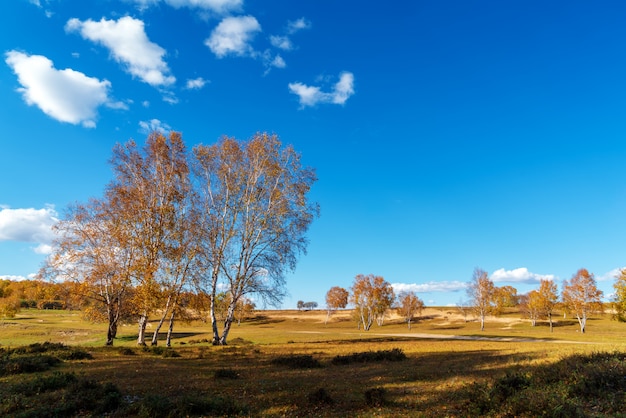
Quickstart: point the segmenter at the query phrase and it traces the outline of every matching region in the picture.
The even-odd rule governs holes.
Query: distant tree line
[[[556,309],[573,316],[577,319],[581,333],[585,333],[588,317],[604,312],[605,306],[602,302],[603,292],[598,289],[594,275],[584,268],[578,270],[570,279],[563,282],[560,296],[557,284],[550,280],[540,279],[539,288],[518,296],[517,289],[511,286],[497,287],[484,270],[476,268],[467,287],[467,301],[462,301],[456,306],[466,320],[470,314],[479,319],[481,330],[484,330],[486,317],[502,315],[508,309],[517,307],[522,316],[529,319],[532,326],[536,326],[538,320],[548,320],[551,332],[553,328],[553,315]],[[330,289],[326,295],[327,321],[336,310],[345,308],[349,304],[353,305],[353,316],[359,329],[369,330],[375,321],[381,327],[385,318],[393,310],[404,319],[410,330],[412,321],[419,317],[425,306],[423,301],[413,292],[402,292],[396,297],[392,285],[381,276],[360,274],[356,276],[350,291],[337,286]],[[626,269],[623,269],[614,284],[615,294],[609,305],[614,319],[626,323]]]

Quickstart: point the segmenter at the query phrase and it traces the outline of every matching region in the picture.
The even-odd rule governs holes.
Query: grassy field
[[[111,416],[189,416],[231,415],[258,416],[534,416],[522,411],[510,389],[546,391],[533,379],[538,375],[569,373],[572,367],[566,360],[572,356],[626,352],[626,325],[610,320],[609,315],[589,320],[586,334],[580,334],[575,318],[559,318],[553,332],[544,324],[533,327],[513,312],[487,321],[485,331],[481,332],[476,321],[467,322],[449,308],[428,308],[410,330],[399,318],[389,318],[383,326],[374,325],[369,332],[359,331],[347,312],[336,313],[326,325],[324,312],[259,311],[254,318],[232,328],[229,346],[215,347],[208,343],[211,337],[209,325],[204,323],[177,324],[172,349],[136,347],[136,325],[121,327],[114,347],[104,347],[105,325],[84,322],[78,312],[25,310],[13,319],[0,321],[0,349],[8,350],[35,343],[60,343],[86,351],[92,359],[65,360],[48,370],[33,373],[7,374],[0,378],[4,412],[29,415],[28,408],[20,408],[28,399],[6,404],[26,382],[63,373],[103,385],[113,385],[119,393],[119,404],[107,414]],[[595,416],[610,416],[625,411],[616,406],[625,401],[622,375],[617,384],[615,405],[597,407],[593,402],[593,390],[616,383],[599,378],[598,388],[574,388],[590,398],[570,405],[574,382],[540,401],[551,404],[561,402],[562,416]],[[509,412],[489,405],[497,396],[503,395]],[[65,415],[99,415],[93,412],[74,412]],[[59,396],[71,396],[66,392],[57,392]],[[559,367],[547,373],[548,367]]]

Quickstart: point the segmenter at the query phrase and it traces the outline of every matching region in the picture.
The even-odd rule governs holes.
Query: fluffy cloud
[[[37,105],[44,113],[57,120],[74,124],[81,124],[86,127],[95,127],[95,121],[97,114],[97,108],[102,105],[126,108],[123,104],[112,102],[109,97],[110,82],[87,76],[80,72],[70,69],[59,70],[55,69],[52,61],[42,55],[30,55],[13,50],[6,53],[6,62],[18,77],[18,80],[22,87],[18,89],[28,105]]]
[[[320,87],[314,86],[309,86],[299,82],[289,84],[288,87],[291,92],[299,96],[299,102],[302,107],[310,106],[314,106],[321,103],[330,103],[343,105],[354,93],[354,75],[349,72],[343,72],[340,76],[340,80],[334,85],[331,92],[323,92]]]
[[[527,268],[516,268],[518,269],[510,270],[500,269],[495,271],[491,276],[492,282],[504,282],[519,283],[534,284],[538,283],[542,280],[552,280],[556,279],[554,275],[542,275],[534,273],[529,272]]]
[[[205,80],[201,77],[199,77],[199,78],[187,80],[186,84],[186,88],[189,89],[200,89],[204,87],[207,83],[207,80]]]
[[[139,124],[142,132],[146,134],[156,131],[165,134],[169,133],[171,131],[171,127],[167,124],[157,119],[152,119],[149,121],[140,121]]]
[[[597,276],[597,281],[609,281],[613,282],[614,281],[621,275],[621,271],[625,269],[626,267],[620,267],[612,270],[598,277]]]
[[[212,32],[209,38],[205,40],[205,43],[217,57],[221,58],[228,55],[245,56],[255,56],[255,52],[249,43],[261,29],[259,22],[252,16],[241,16],[239,17],[228,17],[222,20]]]
[[[420,293],[437,292],[455,292],[465,290],[467,286],[467,283],[458,281],[449,281],[437,282],[431,281],[431,282],[420,284],[393,283],[392,286],[396,294],[405,291],[411,291]]]
[[[54,234],[51,227],[58,221],[56,212],[53,207],[47,207],[42,209],[26,208],[28,209],[16,209],[4,208],[0,209],[0,241],[10,241],[29,242],[41,244],[35,250],[40,253],[44,253],[50,249],[46,246],[54,239]]]
[[[103,45],[108,48],[116,61],[125,65],[128,72],[134,76],[138,77],[143,81],[153,86],[167,86],[175,83],[176,79],[170,73],[169,67],[163,59],[166,53],[164,49],[149,40],[145,32],[143,21],[127,16],[116,21],[103,18],[97,22],[90,19],[85,21],[74,18],[69,20],[65,26],[66,32],[79,32],[83,38]]]

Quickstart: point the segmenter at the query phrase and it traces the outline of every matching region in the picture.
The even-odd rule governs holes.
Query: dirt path
[[[590,345],[601,344],[596,342],[577,341],[550,339],[528,338],[481,336],[471,336],[422,333],[379,333],[345,332],[341,335],[349,335],[353,336],[357,335],[361,336],[392,337],[404,338],[427,339],[450,340],[484,341],[497,342],[521,342],[544,343],[567,344],[581,344]],[[327,332],[321,331],[295,331],[295,333],[306,334],[324,334]]]

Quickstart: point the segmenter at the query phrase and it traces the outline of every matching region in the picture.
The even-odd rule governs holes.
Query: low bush
[[[217,379],[235,379],[239,378],[239,375],[235,370],[231,369],[217,369],[214,373],[214,377]]]
[[[406,359],[406,356],[402,350],[398,348],[389,350],[371,351],[355,353],[348,355],[342,355],[336,356],[332,359],[331,363],[335,365],[346,365],[354,363],[362,363],[388,361],[401,361]]]
[[[331,405],[335,402],[332,398],[324,388],[319,388],[319,389],[311,393],[307,396],[308,403],[314,406],[318,406]]]
[[[387,391],[383,388],[378,387],[366,390],[364,394],[366,404],[371,407],[380,407],[385,405],[388,403],[387,398]]]
[[[122,399],[119,390],[112,384],[101,384],[94,381],[78,377],[71,373],[55,373],[48,376],[40,376],[12,385],[4,385],[2,389],[2,396],[4,400],[0,405],[0,415],[7,416],[39,417],[72,416],[102,416],[118,409]]]
[[[578,417],[587,416],[586,411],[593,410],[596,416],[613,416],[626,414],[626,377],[626,353],[616,352],[612,353],[596,353],[588,355],[579,354],[568,357],[556,363],[537,367],[533,371],[508,373],[502,377],[486,383],[474,383],[466,388],[466,404],[462,409],[473,415],[492,417],[511,416],[529,416]]]
[[[276,357],[271,360],[271,363],[275,365],[285,366],[290,368],[299,369],[318,368],[322,366],[319,361],[310,355],[286,355],[282,356]]]
[[[119,349],[119,353],[122,355],[128,356],[132,356],[137,354],[135,350],[129,347],[122,347]]]
[[[172,399],[165,397],[152,394],[145,397],[127,410],[127,414],[140,417],[166,417],[170,418],[192,416],[234,416],[247,415],[250,410],[247,406],[240,405],[230,398],[219,397],[211,397],[199,394],[188,394],[181,398]]]

